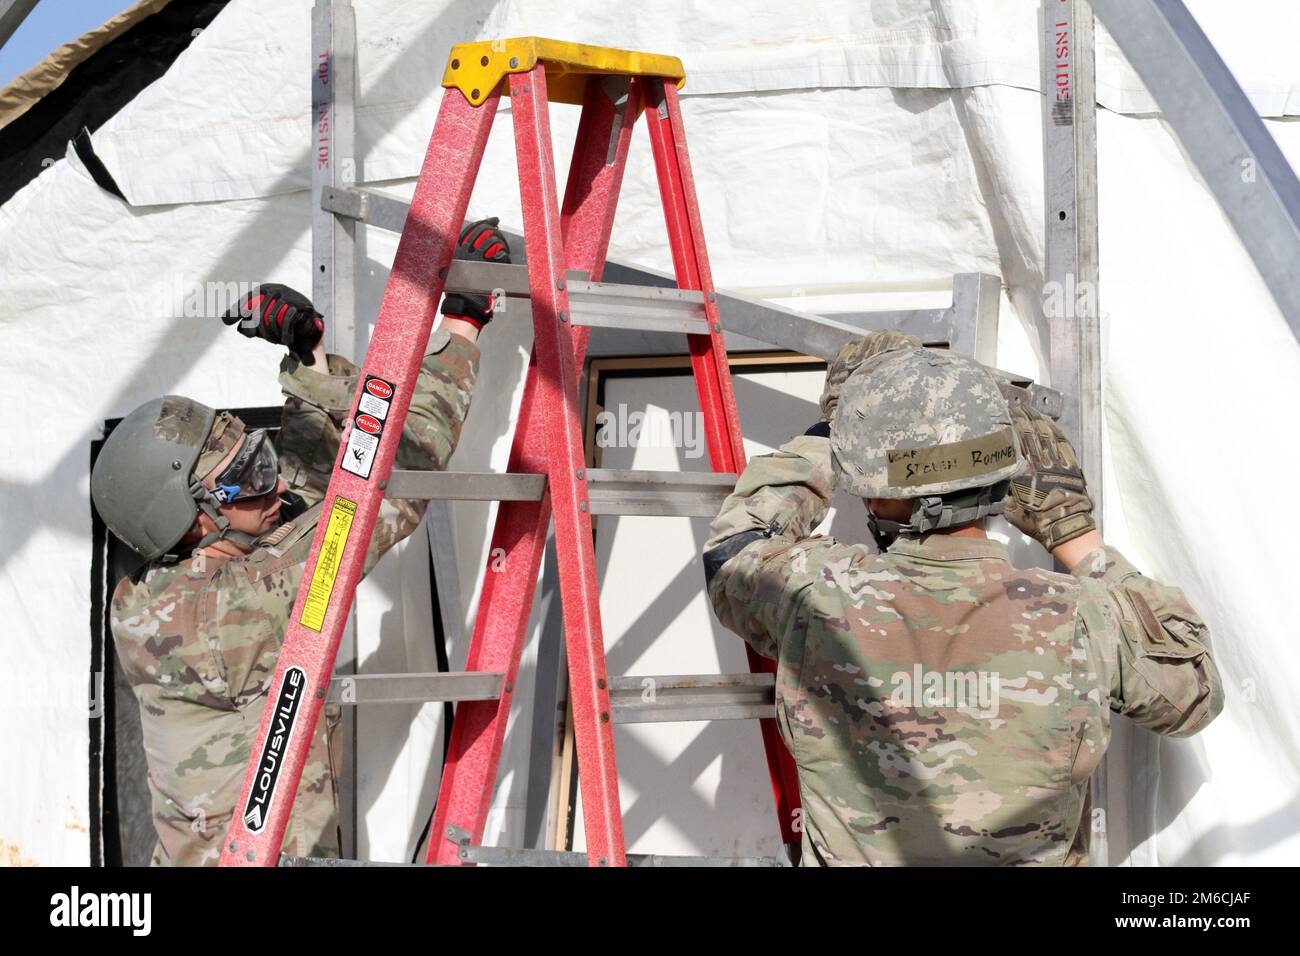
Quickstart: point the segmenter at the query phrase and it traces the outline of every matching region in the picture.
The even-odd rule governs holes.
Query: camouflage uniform
[[[280,475],[311,507],[304,514],[263,536],[257,549],[243,557],[193,555],[168,563],[157,561],[117,585],[112,602],[112,629],[120,659],[140,703],[155,826],[159,834],[153,865],[214,865],[242,783],[282,641],[310,551],[320,507],[334,465],[342,428],[354,397],[359,369],[346,360],[331,354],[327,376],[303,367],[292,355],[284,360],[280,380],[286,399],[279,438]],[[470,401],[479,358],[477,346],[462,337],[440,334],[420,373],[397,454],[399,467],[442,470],[455,448]],[[325,708],[314,735],[282,850],[293,855],[338,855],[336,800],[327,730],[337,724],[338,708]],[[425,509],[424,501],[384,500],[364,566],[368,574],[380,557],[419,525]]]
[[[900,538],[884,553],[810,533],[826,515],[835,481],[829,439],[807,434],[750,463],[713,524],[705,549],[711,602],[720,620],[761,654],[777,661],[777,723],[797,765],[803,808],[802,860],[805,865],[978,864],[1079,865],[1087,862],[1081,821],[1089,778],[1108,744],[1111,710],[1165,736],[1196,733],[1219,713],[1224,698],[1204,624],[1179,591],[1143,576],[1111,546],[1091,552],[1070,575],[1013,567],[1001,542],[940,533]]]

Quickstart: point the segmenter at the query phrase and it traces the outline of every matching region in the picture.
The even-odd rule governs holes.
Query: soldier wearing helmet
[[[244,334],[289,347],[279,378],[286,399],[277,440],[231,416],[179,395],[154,399],[127,415],[106,440],[91,475],[92,501],[108,527],[145,560],[137,572],[119,581],[112,598],[111,625],[120,661],[139,702],[157,842],[151,861],[156,865],[215,865],[239,790],[301,579],[361,371],[349,360],[323,352],[321,318],[306,298],[283,286],[260,286],[225,317]],[[477,334],[493,315],[488,297],[453,294],[443,300],[444,321],[432,337],[412,395],[395,462],[402,468],[443,469],[454,450],[469,406],[479,360]],[[326,707],[313,736],[282,850],[290,855],[339,856],[335,787],[337,707]],[[385,499],[367,552],[364,571],[419,525],[426,507],[423,501]],[[491,219],[463,231],[456,257],[508,262],[509,249]]]
[[[828,367],[821,421],[774,453],[751,460],[712,525],[703,558],[710,599],[720,621],[777,664],[777,723],[797,766],[802,800],[803,865],[1078,865],[1087,863],[1084,819],[1089,778],[1108,744],[1112,712],[1164,736],[1188,736],[1204,728],[1222,709],[1223,695],[1205,624],[1179,591],[1142,575],[1097,533],[1082,472],[1061,429],[1008,389],[1005,393],[981,365],[951,353],[923,348],[913,336],[887,331],[850,343]],[[812,532],[824,519],[836,485],[864,498],[878,547],[845,543]],[[1011,566],[1005,546],[985,535],[985,518],[1003,512],[1011,523],[1043,544],[1070,574]]]

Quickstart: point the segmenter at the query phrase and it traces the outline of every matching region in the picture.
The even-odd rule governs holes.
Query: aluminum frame
[[[0,0],[0,47],[4,46],[36,6],[39,0]]]
[[[312,182],[313,196],[332,188],[356,182],[355,108],[357,84],[355,11],[350,0],[316,0],[311,11],[311,80],[313,145]],[[318,202],[312,210],[312,303],[325,319],[325,350],[355,360],[359,354],[356,328],[355,295],[357,253],[356,222],[327,213]],[[358,715],[350,709],[342,714],[338,732],[341,736],[338,805],[342,855],[349,857],[356,855],[358,816],[357,769]],[[355,675],[358,657],[356,615],[353,608],[343,634],[335,670],[340,675]]]
[[[1099,304],[1098,195],[1094,20],[1086,0],[1043,0],[1039,14],[1044,178],[1044,222],[1043,319],[1050,336],[1048,344],[1050,383],[1062,393],[1063,404],[1059,422],[1074,444],[1095,504],[1094,515],[1100,529],[1103,510],[1103,393]],[[1089,856],[1095,866],[1107,865],[1108,759],[1104,757],[1090,783],[1093,818],[1089,823]]]
[[[826,359],[832,358],[840,346],[866,329],[897,329],[915,334],[927,344],[951,347],[990,365],[995,361],[998,306],[1001,280],[995,275],[968,273],[953,276],[953,304],[946,308],[844,312],[819,315],[800,312],[727,290],[715,289],[716,303],[728,351],[783,348]],[[322,208],[385,230],[400,232],[410,210],[406,202],[363,189],[343,187],[322,193]],[[448,277],[448,288],[457,291],[502,291],[508,295],[527,295],[526,275],[517,255],[515,265],[507,266],[455,262]],[[649,354],[680,349],[680,340],[625,332],[598,336],[588,346],[588,354]],[[610,260],[602,272],[602,282],[676,290],[676,278],[660,271]],[[513,248],[523,248],[521,236],[505,232]],[[581,281],[580,274],[571,274],[572,280]]]

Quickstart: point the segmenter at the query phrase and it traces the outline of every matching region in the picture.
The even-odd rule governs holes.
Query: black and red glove
[[[255,288],[223,316],[223,321],[228,325],[238,324],[239,333],[251,338],[261,338],[278,345],[284,345],[306,365],[314,364],[312,352],[324,333],[324,320],[305,296],[286,286],[277,284],[264,284]]]
[[[491,217],[467,225],[460,234],[454,258],[463,260],[510,263],[510,249],[506,239],[497,228],[499,217]],[[443,315],[468,321],[480,330],[492,319],[494,302],[490,296],[462,293],[450,293],[445,296],[441,309]]]

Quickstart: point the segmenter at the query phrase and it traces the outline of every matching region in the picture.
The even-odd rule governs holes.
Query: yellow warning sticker
[[[357,506],[355,502],[336,496],[332,506],[322,544],[300,620],[302,625],[318,632],[322,630],[337,575]]]

